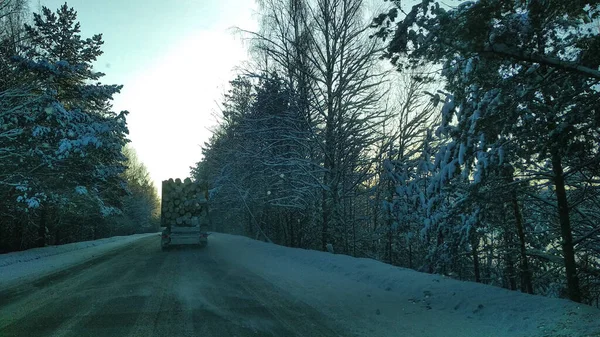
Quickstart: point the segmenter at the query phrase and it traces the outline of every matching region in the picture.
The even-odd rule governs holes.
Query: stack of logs
[[[161,221],[162,226],[169,227],[172,225],[189,227],[190,226],[205,225],[207,222],[207,202],[205,193],[200,184],[193,182],[188,178],[182,182],[181,179],[170,179],[162,182]]]

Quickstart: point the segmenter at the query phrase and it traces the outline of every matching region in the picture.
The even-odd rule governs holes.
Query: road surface
[[[350,336],[340,324],[326,319],[313,308],[249,270],[227,264],[212,253],[210,245],[204,249],[181,249],[162,253],[159,244],[160,237],[156,236],[139,240],[133,244],[93,260],[50,276],[0,292],[0,336],[145,336]]]

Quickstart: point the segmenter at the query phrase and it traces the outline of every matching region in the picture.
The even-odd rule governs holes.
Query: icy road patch
[[[87,241],[68,244],[57,246],[51,246],[4,254],[0,254],[0,289],[12,286],[17,283],[46,275],[84,262],[88,260],[99,256],[143,238],[150,236],[158,236],[160,233],[148,233],[128,236],[119,236],[91,241]]]

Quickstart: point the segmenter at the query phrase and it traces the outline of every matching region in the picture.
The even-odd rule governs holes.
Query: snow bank
[[[442,337],[533,336],[571,337],[584,336],[600,336],[600,310],[568,301],[524,294],[496,287],[450,279],[439,275],[432,275],[392,266],[373,260],[299,249],[288,248],[236,236],[215,233],[210,236],[209,250],[214,256],[248,269],[266,279],[278,287],[290,292],[299,299],[338,321],[343,321],[351,332],[361,336],[438,336]]]
[[[158,235],[158,233],[147,233],[128,236],[119,236],[97,240],[80,242],[56,246],[51,246],[4,254],[0,254],[0,289],[10,286],[20,280],[33,278],[45,275],[83,262],[94,257],[101,255],[145,237]]]

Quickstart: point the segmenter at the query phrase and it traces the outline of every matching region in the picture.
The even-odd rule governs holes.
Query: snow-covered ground
[[[159,233],[147,233],[128,236],[119,236],[91,241],[80,242],[56,246],[51,246],[4,254],[0,254],[0,289],[13,285],[15,283],[49,274],[81,263],[90,259],[109,252],[115,249],[122,247],[142,238],[150,236],[157,236]]]
[[[600,336],[600,310],[561,299],[555,299],[525,294],[471,282],[465,282],[391,266],[371,259],[361,259],[321,252],[287,248],[236,236],[215,233],[210,237],[209,252],[215,256],[248,269],[264,278],[336,320],[345,322],[350,330],[362,336],[409,336],[472,337],[503,336],[544,336],[553,337]]]

